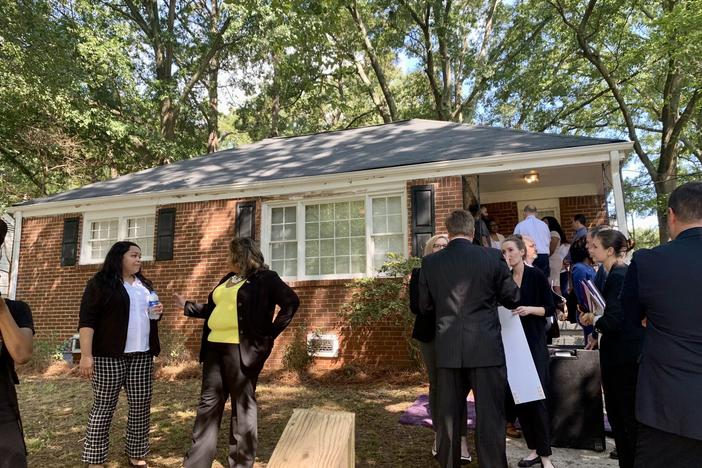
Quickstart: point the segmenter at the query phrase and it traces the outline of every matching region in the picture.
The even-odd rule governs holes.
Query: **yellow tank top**
[[[238,291],[245,281],[242,281],[233,286],[227,287],[228,282],[223,283],[216,288],[213,293],[213,300],[216,305],[208,320],[208,325],[211,330],[208,336],[208,342],[239,344],[239,337],[237,307],[237,301]]]

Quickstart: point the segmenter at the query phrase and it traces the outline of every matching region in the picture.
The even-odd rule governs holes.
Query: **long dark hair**
[[[121,285],[123,276],[122,277],[123,259],[124,255],[129,251],[131,247],[136,247],[140,249],[138,244],[128,241],[118,241],[112,246],[108,252],[100,270],[96,273],[95,278],[102,286],[107,288],[116,289]],[[144,277],[140,270],[135,276],[151,291],[153,286],[151,281]]]
[[[571,245],[570,250],[571,260],[573,264],[584,262],[588,259],[591,259],[587,247],[587,241],[585,235],[575,240]]]
[[[546,216],[542,218],[542,221],[546,222],[550,231],[554,231],[558,233],[561,239],[561,243],[567,243],[567,240],[560,224],[556,218],[551,216]]]

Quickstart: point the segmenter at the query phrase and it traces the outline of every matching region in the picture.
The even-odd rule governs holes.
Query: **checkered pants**
[[[152,379],[153,371],[153,357],[148,353],[130,353],[120,357],[94,357],[94,371],[92,381],[94,400],[88,421],[82,461],[89,464],[103,464],[107,458],[110,427],[122,386],[126,389],[129,409],[126,436],[126,454],[131,458],[143,458],[149,451],[148,439],[151,401],[153,385]]]

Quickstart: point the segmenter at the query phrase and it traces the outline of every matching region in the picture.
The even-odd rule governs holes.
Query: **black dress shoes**
[[[524,459],[520,460],[517,465],[522,468],[526,467],[530,467],[538,464],[542,464],[541,459],[542,458],[537,456],[536,458],[530,460]]]

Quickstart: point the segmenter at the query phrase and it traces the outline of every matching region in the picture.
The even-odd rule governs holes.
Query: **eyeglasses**
[[[447,244],[439,244],[435,243],[434,245],[433,243],[433,248],[443,248],[447,247]]]

